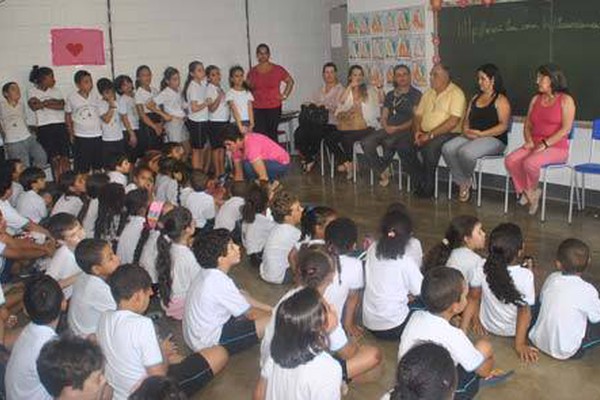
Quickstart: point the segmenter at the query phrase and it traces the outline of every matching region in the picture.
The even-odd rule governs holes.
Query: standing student
[[[146,222],[146,216],[150,202],[149,192],[144,189],[136,189],[126,194],[125,201],[125,207],[127,211],[128,219],[119,237],[116,254],[123,264],[133,263],[135,250],[140,238]]]
[[[105,167],[108,171],[108,176],[111,183],[116,183],[121,185],[125,188],[127,187],[129,178],[129,174],[131,170],[132,165],[130,161],[128,156],[124,153],[122,153],[113,158],[112,162]]]
[[[78,265],[84,273],[79,275],[74,285],[68,312],[68,321],[71,331],[76,335],[82,337],[88,337],[96,334],[99,318],[103,312],[116,309],[116,304],[110,293],[110,289],[106,281],[111,274],[119,267],[120,261],[113,251],[109,243],[103,240],[93,239],[85,239],[76,246],[75,257]]]
[[[135,100],[136,106],[140,120],[140,130],[138,140],[139,153],[145,154],[147,150],[158,150],[163,142],[163,138],[164,128],[161,116],[149,108],[148,105],[158,93],[157,89],[151,86],[152,78],[152,73],[149,67],[145,65],[141,65],[136,69],[135,96]]]
[[[138,139],[140,124],[140,120],[134,96],[135,96],[133,83],[130,77],[126,75],[119,75],[115,80],[114,84],[118,95],[118,107],[126,143],[127,153],[131,162],[135,163],[137,159],[144,155],[138,143]]]
[[[225,93],[221,86],[221,72],[219,68],[213,65],[209,65],[206,69],[206,74],[208,82],[206,93],[206,100],[209,113],[209,140],[212,153],[212,165],[215,176],[220,177],[225,171],[225,151],[222,132],[223,128],[230,122],[230,109],[227,104]]]
[[[236,124],[240,132],[245,133],[253,132],[254,126],[254,119],[253,104],[254,98],[244,77],[244,70],[240,65],[230,68],[229,73],[230,90],[226,93],[225,102],[229,105],[231,112],[230,122]]]
[[[35,112],[37,127],[36,137],[39,142],[44,149],[51,164],[55,180],[64,172],[70,168],[69,157],[69,142],[67,128],[65,121],[65,101],[61,92],[56,86],[54,74],[52,68],[33,66],[29,78],[30,82],[35,85],[29,90],[29,97],[28,104],[31,110]]]
[[[41,168],[35,167],[28,167],[21,175],[21,183],[25,191],[19,198],[17,204],[17,211],[24,217],[36,223],[39,223],[48,216],[48,208],[44,199],[40,194],[46,187],[46,174]]]
[[[77,91],[68,96],[65,104],[66,120],[67,126],[71,141],[74,143],[74,167],[77,172],[88,172],[91,170],[100,170],[102,165],[102,129],[100,116],[98,111],[99,99],[97,95],[92,91],[93,87],[93,81],[90,73],[84,70],[78,70],[74,77],[74,80],[77,87]]]
[[[207,167],[209,164],[209,154],[206,148],[208,141],[209,124],[208,122],[209,112],[206,99],[207,92],[207,88],[205,80],[206,76],[203,64],[198,61],[192,61],[188,67],[188,75],[183,90],[183,97],[188,106],[188,114],[187,125],[190,137],[190,142],[192,149],[191,159],[192,167],[207,172]]]
[[[249,186],[241,211],[242,216],[241,239],[251,264],[254,268],[259,268],[263,257],[263,252],[268,236],[276,224],[272,217],[267,216],[267,212],[269,204],[269,194],[266,187],[254,183]]]
[[[184,121],[186,116],[184,108],[183,98],[180,92],[180,83],[181,83],[179,71],[175,68],[171,67],[167,67],[164,72],[160,87],[162,91],[152,99],[147,105],[150,110],[160,115],[165,122],[165,130],[168,141],[183,144],[189,154],[189,148],[188,133],[185,127]]]
[[[8,82],[2,88],[2,93],[4,98],[0,102],[0,123],[4,136],[4,145],[7,157],[21,160],[26,168],[32,165],[39,167],[45,166],[47,162],[47,156],[44,150],[40,144],[31,134],[27,126],[25,114],[25,108],[21,98],[21,92],[17,82]]]
[[[159,342],[153,321],[144,315],[148,307],[152,293],[150,277],[144,269],[136,265],[128,264],[118,269],[109,279],[111,292],[118,309],[103,314],[98,325],[97,338],[107,360],[106,369],[106,378],[115,391],[114,400],[125,400],[147,376],[168,376],[177,382],[187,396],[192,396],[208,383],[227,363],[227,352],[219,345],[196,352],[185,358],[179,355],[169,337]]]
[[[125,154],[125,141],[123,133],[123,127],[120,115],[126,113],[126,110],[121,102],[121,109],[119,107],[113,82],[106,78],[102,78],[97,81],[97,88],[102,98],[98,106],[98,110],[101,119],[102,135],[102,161],[105,168],[109,165],[113,164],[116,158]]]
[[[59,184],[63,193],[52,208],[51,215],[54,215],[61,212],[65,212],[75,216],[81,220],[86,213],[86,210],[89,205],[89,200],[86,187],[87,177],[86,173],[80,173],[70,170],[64,172],[59,179]]]
[[[578,239],[570,238],[563,241],[558,248],[555,263],[557,270],[548,277],[542,289],[540,296],[541,308],[536,322],[529,334],[532,343],[545,353],[559,360],[574,359],[582,357],[586,351],[600,343],[600,301],[598,292],[593,285],[583,280],[581,276],[589,267],[591,263],[590,254],[590,247]]]
[[[195,170],[191,172],[189,179],[189,186],[181,190],[181,205],[189,210],[195,222],[196,232],[201,231],[207,231],[213,227],[217,209],[215,199],[209,194],[205,192],[206,186],[208,178],[205,173],[199,170]]]
[[[66,307],[63,294],[59,285],[55,280],[47,276],[40,276],[27,283],[23,297],[24,306],[28,316],[31,320],[22,331],[14,346],[6,368],[5,383],[7,399],[12,400],[28,399],[45,400],[53,399],[41,383],[36,364],[40,351],[45,344],[56,337],[56,329],[61,313]]]

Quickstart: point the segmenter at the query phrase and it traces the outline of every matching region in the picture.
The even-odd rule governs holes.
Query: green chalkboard
[[[570,89],[577,104],[577,120],[590,120],[600,116],[600,76],[596,60],[600,61],[600,3],[593,0],[529,0],[494,4],[490,7],[478,6],[443,8],[439,14],[440,57],[451,69],[453,78],[470,96],[476,89],[475,68],[487,62],[494,62],[501,70],[512,106],[514,115],[525,115],[529,101],[535,92],[535,70],[540,65],[551,61],[561,66],[566,74]]]

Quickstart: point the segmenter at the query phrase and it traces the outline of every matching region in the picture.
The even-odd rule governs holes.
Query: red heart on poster
[[[76,57],[82,52],[84,47],[82,43],[70,43],[66,45],[66,48],[69,52],[71,54],[75,57]]]

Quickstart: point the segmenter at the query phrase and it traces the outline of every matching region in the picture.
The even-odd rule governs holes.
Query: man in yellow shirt
[[[415,193],[421,197],[429,197],[433,195],[435,172],[441,153],[442,145],[460,133],[466,106],[466,100],[463,91],[456,85],[451,80],[448,68],[442,64],[436,64],[432,69],[430,75],[430,84],[431,88],[426,91],[422,97],[415,113],[414,124],[414,143],[397,149],[415,185]],[[421,159],[417,156],[420,152]]]

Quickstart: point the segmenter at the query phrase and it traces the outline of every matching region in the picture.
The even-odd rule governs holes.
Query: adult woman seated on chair
[[[517,193],[521,195],[519,203],[525,205],[529,204],[529,214],[533,215],[537,212],[541,191],[537,188],[540,175],[541,168],[550,164],[563,163],[568,160],[569,144],[568,137],[573,125],[576,108],[573,98],[569,94],[566,78],[558,66],[553,64],[546,64],[537,69],[537,79],[538,93],[531,100],[524,128],[524,145],[507,156],[505,160],[505,166],[512,179]]]
[[[472,99],[469,104],[463,126],[463,134],[444,144],[442,148],[442,155],[452,174],[454,180],[459,187],[459,201],[464,202],[469,201],[472,182],[472,175],[478,159],[485,156],[500,155],[506,147],[508,138],[508,130],[511,113],[510,105],[506,95],[501,75],[498,68],[493,64],[484,64],[477,69],[477,76],[479,88],[478,92]]]
[[[365,81],[364,71],[362,67],[358,65],[354,65],[350,67],[348,75],[348,85],[341,97],[340,102],[335,114],[337,121],[337,129],[336,136],[342,151],[343,158],[338,169],[341,172],[346,172],[346,176],[349,181],[353,175],[353,151],[354,143],[363,139],[381,126],[378,120],[380,112],[380,93],[382,89],[382,85],[377,81],[377,88],[368,87]]]

